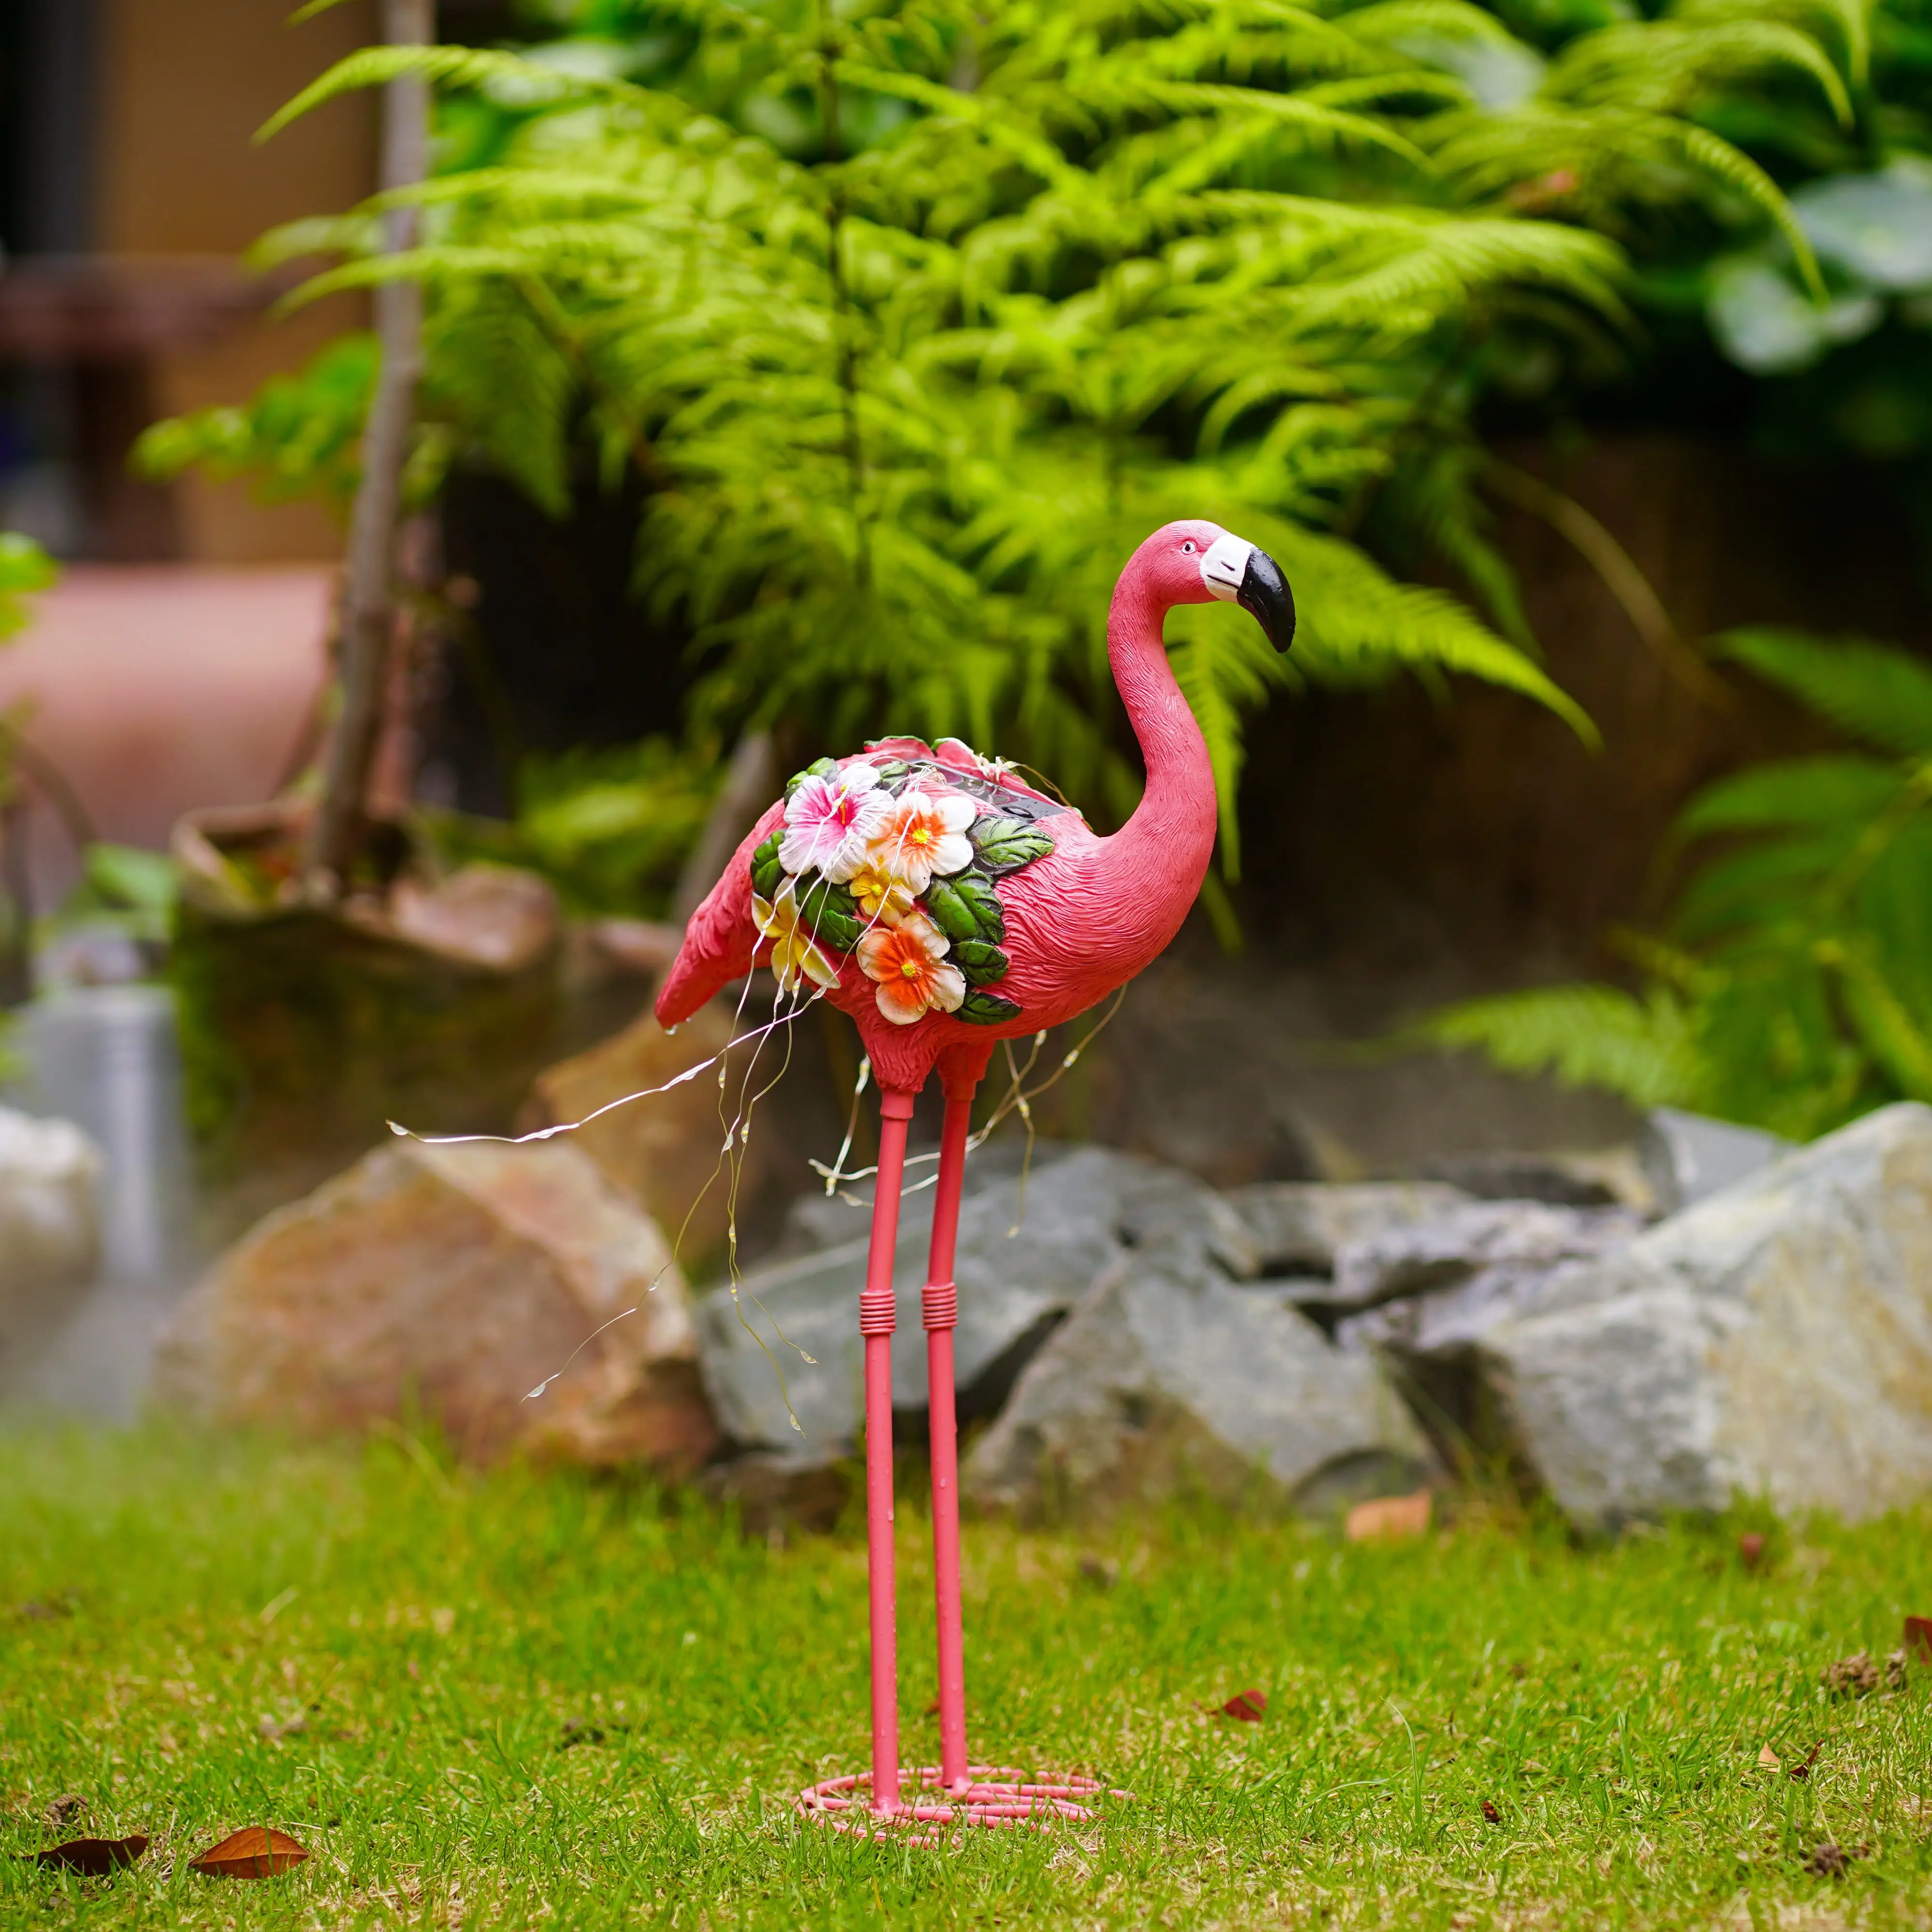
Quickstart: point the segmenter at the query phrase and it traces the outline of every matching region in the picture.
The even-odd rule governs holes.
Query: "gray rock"
[[[1113,1267],[1024,1370],[1004,1412],[972,1450],[962,1476],[964,1492],[982,1508],[1010,1511],[1023,1519],[1098,1518],[1173,1494],[1210,1494],[1228,1502],[1321,1514],[1369,1496],[1414,1490],[1433,1462],[1418,1427],[1370,1357],[1345,1354],[1283,1298],[1229,1284],[1203,1258],[1190,1267],[1133,1255]]]
[[[1204,1226],[1216,1217],[1210,1192],[1201,1184],[1139,1157],[1093,1146],[1070,1151],[1028,1178],[1023,1216],[1018,1179],[1005,1179],[965,1199],[954,1270],[960,1311],[954,1350],[962,1418],[990,1413],[1004,1397],[1023,1362],[1106,1267],[1126,1252],[1123,1226],[1163,1240],[1162,1218],[1194,1214]],[[862,1346],[856,1316],[868,1243],[863,1236],[747,1275],[734,1298],[728,1288],[714,1292],[698,1309],[699,1353],[705,1385],[727,1435],[741,1444],[824,1454],[850,1442],[862,1410]],[[898,1326],[893,1343],[895,1408],[911,1412],[926,1408],[926,1342],[920,1303],[926,1270],[930,1194],[908,1196],[894,1262]]]
[[[1533,1202],[1482,1202],[1454,1207],[1431,1219],[1346,1244],[1338,1252],[1330,1302],[1340,1310],[1371,1310],[1402,1298],[1438,1300],[1450,1289],[1468,1284],[1460,1302],[1472,1318],[1483,1307],[1502,1307],[1532,1292],[1535,1282],[1562,1263],[1594,1257],[1628,1243],[1643,1226],[1640,1217],[1625,1208],[1566,1208]],[[1396,1328],[1388,1322],[1354,1324],[1350,1332],[1377,1340]]]
[[[791,1202],[776,1250],[763,1259],[772,1264],[867,1240],[872,1220],[870,1181],[828,1195],[817,1186]],[[1026,1162],[1024,1137],[1010,1135],[996,1138],[974,1151],[967,1164],[962,1198],[969,1200],[1004,1181],[1016,1180]],[[900,1206],[901,1237],[916,1234],[922,1242],[929,1239],[936,1166],[929,1158],[908,1169],[908,1186]],[[1034,1147],[1028,1180],[1042,1176],[1073,1150],[1064,1143],[1040,1141]]]
[[[79,1127],[64,1120],[39,1118],[0,1107],[0,1297],[84,1281],[92,1273],[99,1256],[100,1157],[94,1142]]]
[[[1659,1225],[1619,1252],[1556,1275],[1539,1313],[1493,1328],[1476,1347],[1486,1384],[1525,1460],[1574,1521],[1595,1527],[1680,1509],[1717,1509],[1737,1493],[1765,1496],[1785,1511],[1824,1509],[1861,1518],[1932,1492],[1932,1108],[1905,1103],[1886,1108],[1781,1160]]]
[[[1554,1205],[1583,1208],[1618,1205],[1626,1198],[1618,1183],[1629,1179],[1630,1156],[1627,1149],[1609,1155],[1525,1151],[1495,1151],[1451,1156],[1431,1161],[1420,1169],[1424,1178],[1446,1181],[1483,1200],[1537,1200]]]
[[[1438,1181],[1346,1184],[1259,1183],[1230,1190],[1220,1198],[1238,1216],[1255,1261],[1251,1268],[1232,1270],[1238,1274],[1320,1277],[1333,1274],[1339,1250],[1345,1246],[1438,1216],[1472,1198],[1460,1189]]]
[[[1638,1148],[1642,1168],[1652,1187],[1658,1213],[1670,1215],[1715,1194],[1790,1153],[1793,1144],[1768,1132],[1676,1109],[1660,1107],[1647,1115]]]
[[[1335,1340],[1344,1349],[1381,1348],[1408,1364],[1460,1363],[1475,1342],[1498,1324],[1565,1304],[1568,1272],[1580,1264],[1567,1261],[1552,1267],[1498,1267],[1483,1269],[1444,1288],[1387,1301],[1340,1321],[1334,1328]]]
[[[20,1010],[20,1036],[24,1068],[19,1091],[28,1112],[75,1122],[99,1151],[98,1211],[101,1268],[108,1274],[128,1279],[169,1276],[188,1261],[191,1247],[193,1166],[182,1099],[174,1000],[168,988],[152,985],[82,986],[36,999]]]

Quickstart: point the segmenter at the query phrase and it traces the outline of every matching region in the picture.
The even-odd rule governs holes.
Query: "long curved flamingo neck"
[[[1167,934],[1177,929],[1206,872],[1216,832],[1216,808],[1211,764],[1204,735],[1174,676],[1162,639],[1162,624],[1168,605],[1143,551],[1130,560],[1115,586],[1108,621],[1108,657],[1114,680],[1143,754],[1147,781],[1142,800],[1122,830],[1103,843],[1109,862],[1126,866],[1134,880],[1186,892]]]

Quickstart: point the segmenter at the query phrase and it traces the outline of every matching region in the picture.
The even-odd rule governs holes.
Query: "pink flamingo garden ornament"
[[[1100,1789],[1087,1778],[1042,1786],[968,1761],[952,1343],[956,1310],[953,1258],[973,1098],[997,1043],[1072,1020],[1149,965],[1180,928],[1204,879],[1216,831],[1216,796],[1206,742],[1169,665],[1162,634],[1166,612],[1178,604],[1232,600],[1255,616],[1277,650],[1288,648],[1296,621],[1292,596],[1272,559],[1214,524],[1189,520],[1166,525],[1139,545],[1118,579],[1107,625],[1110,667],[1145,760],[1141,803],[1118,833],[1098,837],[1079,817],[958,742],[886,739],[842,761],[820,760],[762,816],[696,914],[656,1001],[659,1021],[676,1024],[757,964],[771,964],[788,992],[814,986],[856,1022],[880,1086],[880,1146],[866,1283],[859,1301],[864,1366],[871,1653],[872,1771],[806,1793],[808,1807],[848,1824],[1014,1823],[1044,1814],[1088,1815],[1074,1801]],[[928,1342],[941,1765],[902,1774],[898,1749],[891,1430],[892,1268],[908,1132],[916,1096],[936,1069],[945,1102],[923,1318]]]

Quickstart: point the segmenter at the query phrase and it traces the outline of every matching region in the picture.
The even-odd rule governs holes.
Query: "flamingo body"
[[[795,992],[809,980],[858,1024],[880,1085],[880,1142],[865,1287],[858,1300],[864,1347],[874,1818],[982,1815],[1004,1823],[1035,1808],[1042,1786],[977,1783],[967,1753],[952,1339],[957,1312],[953,1256],[973,1096],[996,1042],[1072,1019],[1149,964],[1178,932],[1205,875],[1217,824],[1208,748],[1166,659],[1162,620],[1177,603],[1239,601],[1285,650],[1293,632],[1293,603],[1271,560],[1212,524],[1168,524],[1138,547],[1117,584],[1107,626],[1110,664],[1148,767],[1143,799],[1122,830],[1108,838],[956,741],[885,740],[847,760],[814,765],[763,814],[697,912],[656,1003],[660,1021],[674,1024],[760,962],[770,959]],[[962,1810],[922,1813],[901,1802],[893,1542],[891,1345],[898,1206],[913,1099],[936,1068],[946,1097],[922,1322],[927,1330],[941,1764],[931,1777]],[[828,930],[847,948],[835,957],[819,943]]]
[[[857,1024],[882,1088],[916,1093],[937,1067],[949,1094],[976,1084],[996,1042],[1053,1026],[1084,1012],[1153,962],[1176,934],[1197,894],[1212,852],[1217,821],[1213,775],[1205,742],[1168,666],[1160,628],[1173,604],[1236,596],[1204,572],[1204,564],[1234,548],[1248,580],[1259,579],[1265,596],[1244,584],[1238,596],[1277,634],[1286,593],[1270,560],[1210,523],[1169,524],[1143,543],[1122,572],[1108,616],[1109,662],[1148,764],[1148,785],[1140,806],[1119,833],[1102,838],[1076,812],[1064,809],[953,740],[934,748],[913,739],[884,740],[821,772],[910,760],[927,772],[929,789],[945,790],[950,776],[971,790],[982,814],[1047,812],[1030,828],[1052,839],[1052,849],[996,878],[1008,968],[987,990],[1018,1009],[1010,1016],[974,1022],[934,1008],[908,1024],[884,1016],[878,982],[854,952],[830,960],[837,974],[824,994]],[[688,926],[685,943],[657,998],[658,1018],[674,1024],[772,952],[754,919],[752,857],[787,822],[786,804],[778,801],[762,815]]]

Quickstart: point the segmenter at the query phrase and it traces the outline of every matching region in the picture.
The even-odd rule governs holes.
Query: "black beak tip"
[[[1250,552],[1236,601],[1258,621],[1268,639],[1279,652],[1286,652],[1292,644],[1298,621],[1293,596],[1278,566],[1266,553],[1256,548]]]

